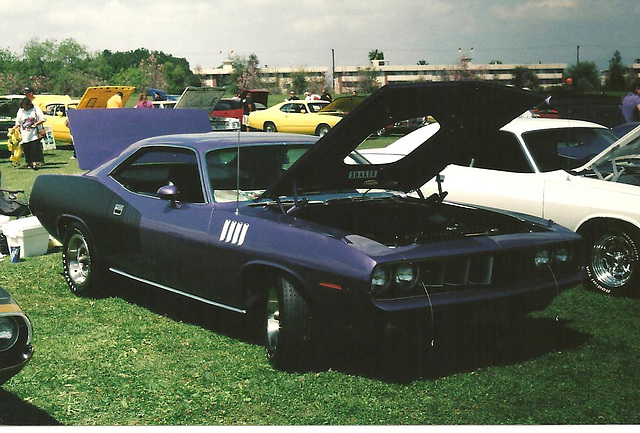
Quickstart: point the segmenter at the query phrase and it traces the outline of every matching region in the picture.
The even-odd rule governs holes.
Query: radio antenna
[[[239,213],[239,205],[240,183],[240,140],[241,126],[237,133],[237,143],[236,166],[236,205],[235,214],[238,215]]]

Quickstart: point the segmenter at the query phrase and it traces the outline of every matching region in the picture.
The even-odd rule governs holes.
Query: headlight
[[[418,272],[413,264],[409,263],[404,263],[397,266],[394,270],[393,282],[397,289],[402,292],[406,292],[413,288],[417,279]]]
[[[555,249],[554,254],[554,262],[561,265],[565,264],[569,261],[570,257],[570,253],[569,248],[565,246],[562,246]]]
[[[18,337],[19,331],[18,325],[13,317],[4,316],[0,318],[0,352],[7,350],[12,347],[15,343]]]
[[[537,252],[534,259],[534,262],[536,266],[540,267],[548,265],[550,261],[550,257],[549,250],[545,249],[542,249]]]
[[[389,274],[388,270],[382,267],[376,267],[372,273],[371,282],[371,293],[378,294],[384,292],[388,288],[389,284]]]

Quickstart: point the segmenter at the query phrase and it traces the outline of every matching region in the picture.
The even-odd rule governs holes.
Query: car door
[[[208,249],[209,229],[212,207],[205,202],[197,156],[193,150],[173,147],[152,147],[141,149],[121,167],[113,172],[112,177],[125,187],[123,202],[137,210],[139,214],[135,239],[130,234],[121,241],[122,248],[130,247],[138,250],[138,254],[122,254],[128,258],[127,262],[119,262],[117,271],[171,289],[187,293],[212,293],[202,276],[206,274],[210,265],[210,257]],[[157,189],[168,184],[174,184],[179,190],[177,203],[159,199]],[[120,213],[128,211],[121,208]]]
[[[283,115],[279,126],[277,126],[279,132],[301,133],[304,132],[305,124],[305,119],[307,115],[307,108],[305,104],[300,102],[293,102],[295,103],[286,104],[282,107]]]

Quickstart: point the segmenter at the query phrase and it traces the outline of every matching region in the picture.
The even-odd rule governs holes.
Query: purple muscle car
[[[517,316],[547,306],[560,290],[580,283],[584,277],[579,236],[552,222],[526,216],[443,203],[445,192],[424,198],[417,189],[444,168],[470,142],[495,130],[541,100],[536,94],[486,83],[460,82],[385,86],[362,103],[323,137],[269,133],[207,133],[154,136],[135,142],[109,136],[102,143],[95,130],[103,124],[111,134],[122,129],[114,124],[122,115],[122,125],[145,125],[135,120],[136,110],[78,110],[69,117],[81,165],[84,154],[92,159],[84,176],[39,175],[31,193],[30,208],[50,233],[62,242],[64,275],[73,293],[86,296],[100,290],[107,274],[115,274],[241,314],[260,327],[271,364],[285,370],[304,368],[316,343],[314,329],[329,321],[345,333],[361,326],[405,320],[408,316],[428,317],[459,308],[471,312]],[[440,122],[441,130],[407,157],[388,165],[367,164],[354,149],[383,126],[429,114]]]

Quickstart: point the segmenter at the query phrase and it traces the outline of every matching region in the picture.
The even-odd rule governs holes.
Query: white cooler
[[[13,246],[20,246],[20,257],[28,257],[42,255],[47,253],[49,241],[49,234],[40,223],[36,216],[19,218],[3,224],[2,229],[3,233],[6,237],[10,249]]]

